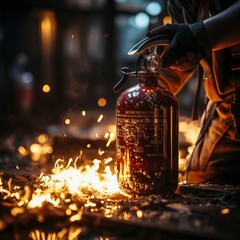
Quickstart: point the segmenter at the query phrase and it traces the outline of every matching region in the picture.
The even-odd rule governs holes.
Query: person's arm
[[[238,1],[222,12],[214,16],[203,21],[208,37],[210,45],[212,49],[212,51],[218,50],[235,45],[240,43],[240,1]]]

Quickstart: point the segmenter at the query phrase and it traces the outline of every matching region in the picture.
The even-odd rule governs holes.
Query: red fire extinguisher
[[[119,90],[128,77],[136,77],[139,83],[123,92],[119,97],[116,104],[116,157],[118,181],[121,188],[127,193],[133,195],[145,195],[175,192],[178,185],[178,119],[179,115],[178,111],[178,102],[175,96],[168,90],[159,86],[158,84],[160,61],[158,53],[159,45],[164,45],[168,43],[164,36],[152,39],[144,39],[136,45],[130,50],[129,55],[140,53],[137,63],[137,72],[132,72],[127,68],[122,69],[123,77],[114,88],[115,92]]]

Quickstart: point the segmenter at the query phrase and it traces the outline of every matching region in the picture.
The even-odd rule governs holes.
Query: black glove
[[[170,36],[170,43],[161,54],[162,63],[162,67],[169,67],[176,68],[181,71],[184,71],[194,67],[206,54],[210,49],[209,44],[208,38],[206,32],[203,22],[199,22],[191,25],[181,24],[169,24],[154,29],[146,33],[146,35],[151,38],[152,37],[161,34],[165,34]]]

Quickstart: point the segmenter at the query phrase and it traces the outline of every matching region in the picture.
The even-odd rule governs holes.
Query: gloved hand
[[[170,44],[164,50],[161,55],[162,65],[163,68],[170,67],[177,70],[181,71],[185,71],[192,68],[196,66],[196,65],[206,54],[210,49],[209,43],[206,31],[203,22],[198,22],[192,25],[180,24],[169,24],[154,29],[146,33],[146,35],[151,38],[152,37],[161,34],[166,34],[170,36]]]

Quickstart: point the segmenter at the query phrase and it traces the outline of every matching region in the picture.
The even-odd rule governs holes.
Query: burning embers
[[[35,221],[35,225],[38,223],[49,223],[49,219],[54,218],[56,221],[63,220],[69,224],[80,221],[84,211],[95,212],[101,213],[106,217],[111,217],[118,208],[118,202],[127,197],[119,190],[116,173],[111,171],[112,158],[106,158],[102,160],[94,159],[91,164],[78,166],[78,163],[82,161],[80,157],[75,160],[71,159],[67,162],[61,159],[57,160],[51,174],[42,174],[34,179],[30,178],[2,175],[0,179],[0,192],[2,196],[2,207],[7,207],[8,211],[0,217],[0,231],[15,224],[26,225]],[[44,239],[36,236],[45,234],[37,230],[30,233],[31,239]],[[73,232],[75,235],[80,229],[76,228]],[[69,235],[70,230],[65,228]],[[65,238],[68,239],[75,239],[73,238]]]
[[[46,134],[42,134],[36,137],[31,143],[23,144],[16,146],[17,154],[21,156],[13,169],[6,169],[7,164],[4,169],[9,170],[0,174],[0,209],[2,210],[0,216],[0,232],[15,226],[33,227],[40,224],[48,225],[60,221],[65,223],[65,225],[73,224],[81,220],[83,211],[102,213],[106,217],[111,217],[118,207],[117,203],[127,197],[119,190],[116,174],[114,161],[112,157],[107,155],[105,148],[114,148],[115,132],[112,132],[112,125],[108,125],[105,134],[103,131],[104,127],[98,128],[99,132],[96,133],[96,139],[88,139],[75,142],[78,147],[78,156],[65,160],[66,155],[62,155],[63,143],[60,150],[62,158],[58,158],[53,168],[50,160],[50,156],[57,157],[58,153],[54,147],[54,141]],[[79,232],[79,228],[62,228],[58,232],[58,236],[68,233],[67,239],[75,239],[69,236],[69,231],[74,235]],[[43,239],[49,237],[40,230],[32,230],[30,236],[31,239]],[[64,149],[68,151],[68,156],[72,154],[70,142],[75,138],[67,137],[68,134],[64,134]],[[102,114],[96,120],[98,125],[104,119]],[[99,147],[97,147],[100,138],[103,138]],[[69,123],[66,127],[71,128],[75,128]],[[57,236],[50,239],[64,239]],[[90,150],[90,157],[89,155],[85,153]],[[85,113],[82,118],[87,118]],[[56,144],[60,145],[58,139]]]
[[[78,161],[82,161],[79,157],[74,160],[70,159],[67,163],[61,159],[57,160],[51,174],[44,175],[42,172],[32,185],[19,186],[14,184],[13,178],[9,178],[8,180],[4,179],[3,174],[0,180],[0,191],[2,194],[2,199],[14,201],[16,205],[11,210],[11,214],[15,216],[26,211],[27,209],[40,208],[46,203],[50,204],[57,208],[60,208],[64,206],[69,206],[66,210],[66,215],[71,216],[72,211],[79,210],[79,206],[73,203],[73,199],[83,203],[83,206],[95,206],[96,204],[90,201],[93,199],[107,199],[112,196],[123,195],[118,186],[116,174],[112,172],[109,165],[112,161],[112,158],[107,158],[103,161],[96,159],[93,160],[91,165],[77,166]],[[70,221],[75,221],[76,217],[70,218]]]
[[[111,195],[117,193],[121,193],[117,183],[116,174],[112,173],[109,166],[104,164],[112,162],[112,158],[107,158],[103,163],[101,160],[95,159],[93,160],[92,165],[88,165],[77,167],[78,157],[74,162],[72,158],[69,160],[66,166],[64,166],[64,162],[61,158],[57,160],[55,166],[52,171],[52,175],[40,175],[39,180],[43,188],[42,190],[38,189],[37,190],[28,204],[29,207],[41,207],[43,201],[47,201],[51,202],[55,207],[59,204],[61,200],[68,202],[69,200],[66,196],[66,194],[83,199],[107,197]],[[47,199],[56,193],[60,193],[59,200],[54,198],[50,201]],[[105,165],[103,170],[100,172],[100,165]],[[41,197],[41,200],[38,198]]]

